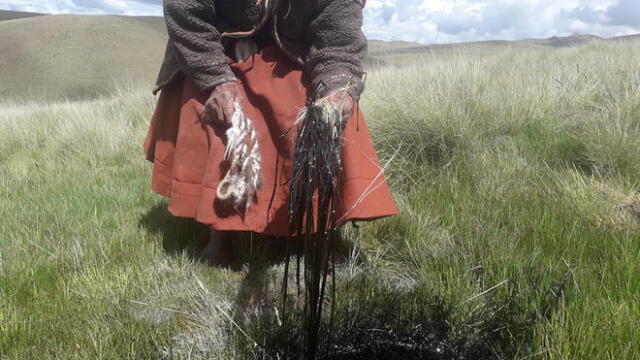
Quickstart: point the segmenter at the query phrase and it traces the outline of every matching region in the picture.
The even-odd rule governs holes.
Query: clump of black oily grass
[[[456,305],[448,304],[425,284],[420,284],[407,288],[393,286],[379,276],[364,272],[350,280],[340,280],[337,285],[334,315],[332,319],[323,318],[316,358],[329,360],[400,359],[454,360],[512,359],[531,353],[532,328],[539,319],[526,312],[518,301],[519,296],[517,287],[508,287],[501,296],[488,295],[461,318],[453,313]],[[247,319],[244,330],[248,337],[239,337],[235,347],[245,359],[305,359],[303,308],[299,308],[282,318],[273,305],[265,305],[262,311],[253,312]],[[246,341],[250,337],[255,343]]]
[[[305,359],[315,359],[322,322],[329,265],[329,259],[334,247],[336,232],[336,210],[339,197],[339,180],[342,169],[341,158],[343,143],[344,120],[340,106],[325,99],[320,99],[311,103],[300,115],[290,183],[290,191],[288,207],[289,212],[290,234],[304,244],[304,329]],[[286,316],[289,307],[287,304],[289,261],[285,266],[283,286],[283,315]],[[300,259],[298,259],[298,271],[300,267]]]

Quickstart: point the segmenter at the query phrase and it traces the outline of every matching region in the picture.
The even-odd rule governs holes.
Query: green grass
[[[505,48],[492,54],[470,48],[447,57],[427,55],[402,67],[391,66],[372,69],[362,105],[401,211],[401,215],[345,232],[346,242],[358,250],[338,271],[336,319],[345,341],[354,334],[367,338],[365,325],[378,326],[392,322],[403,331],[431,337],[458,356],[515,359],[640,359],[640,262],[640,68],[640,42],[594,43],[574,48]],[[245,265],[237,272],[213,268],[193,259],[206,237],[206,229],[167,215],[165,201],[149,191],[150,166],[143,159],[141,145],[155,100],[143,92],[128,89],[94,101],[59,103],[4,103],[0,109],[0,359],[170,359],[245,358],[273,352],[280,335],[296,338],[288,329],[278,328],[268,307],[259,311],[251,304],[252,294],[261,293],[269,302],[277,297],[282,267],[276,264],[278,241],[247,236],[238,243]],[[355,314],[365,314],[354,324],[347,321]]]

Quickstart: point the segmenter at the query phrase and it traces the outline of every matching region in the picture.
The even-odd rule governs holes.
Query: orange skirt
[[[291,61],[274,46],[269,46],[243,62],[229,63],[247,100],[242,106],[246,114],[254,123],[262,155],[262,186],[253,205],[243,213],[238,213],[231,204],[216,199],[217,184],[225,177],[228,165],[224,160],[225,146],[224,130],[203,121],[199,116],[209,95],[198,90],[193,81],[187,77],[164,88],[159,97],[144,146],[147,159],[153,163],[152,190],[169,198],[169,210],[174,216],[192,218],[217,230],[251,231],[268,235],[289,236],[287,203],[289,190],[287,182],[290,175],[297,128],[294,124],[307,99],[307,88],[302,78],[302,67]],[[371,220],[397,214],[397,209],[385,178],[360,109],[356,107],[353,117],[346,124],[342,157],[341,200],[337,215],[340,224],[355,220]]]

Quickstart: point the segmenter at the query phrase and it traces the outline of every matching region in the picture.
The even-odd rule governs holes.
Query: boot
[[[211,230],[210,240],[202,253],[203,258],[214,265],[229,265],[233,259],[233,248],[231,232],[225,231]]]

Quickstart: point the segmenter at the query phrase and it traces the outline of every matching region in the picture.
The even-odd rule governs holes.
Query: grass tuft
[[[440,359],[484,358],[597,359],[639,359],[640,307],[640,192],[637,180],[640,174],[640,42],[594,43],[560,50],[540,47],[496,48],[489,52],[466,47],[445,56],[425,54],[400,66],[387,64],[369,71],[368,89],[361,103],[382,160],[389,165],[387,174],[401,212],[399,216],[345,229],[341,256],[350,259],[338,268],[333,337],[322,352],[327,359],[387,358],[394,356]],[[235,243],[240,257],[232,270],[211,267],[197,259],[208,231],[192,221],[169,216],[165,201],[149,191],[150,166],[143,160],[142,143],[155,99],[127,84],[108,96],[89,101],[67,102],[0,102],[0,359],[190,359],[267,358],[277,353],[299,354],[300,314],[293,312],[284,317],[274,310],[282,276],[283,240],[243,234]]]

